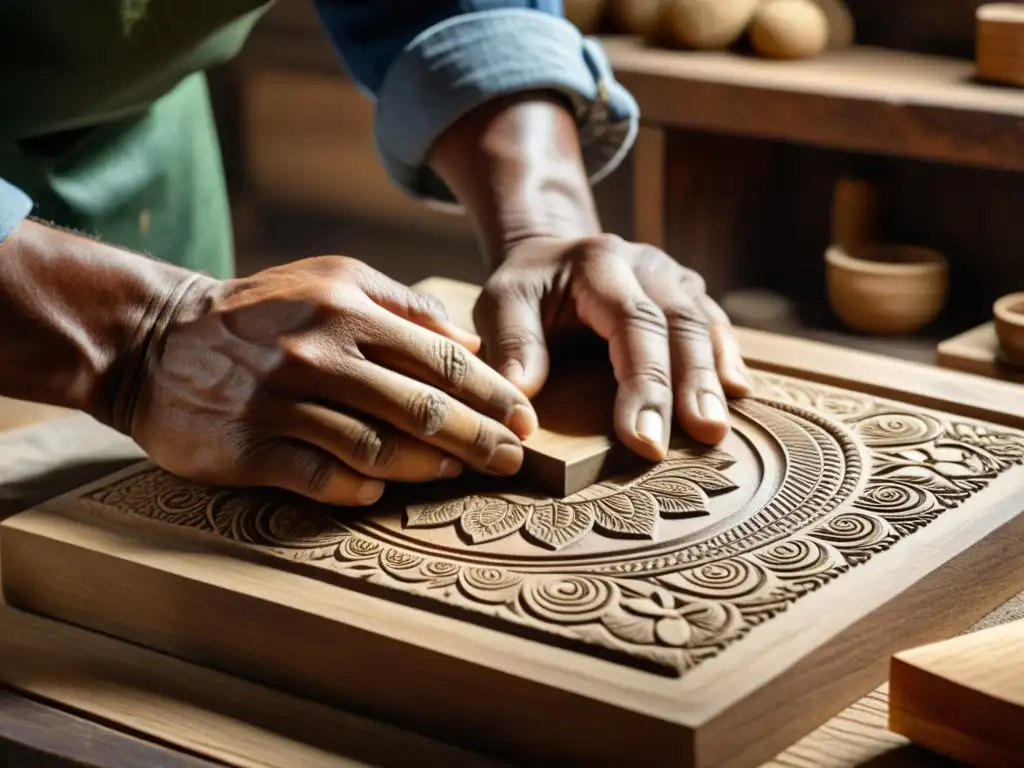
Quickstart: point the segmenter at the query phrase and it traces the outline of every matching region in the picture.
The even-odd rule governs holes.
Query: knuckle
[[[469,452],[471,456],[478,457],[484,464],[488,463],[495,451],[499,442],[494,430],[490,429],[484,422],[478,421],[474,435],[469,446]]]
[[[669,372],[662,366],[654,363],[650,363],[641,366],[633,373],[632,377],[634,381],[644,386],[648,386],[652,385],[659,388],[670,389],[671,385],[671,378]]]
[[[619,308],[620,318],[620,323],[623,327],[627,327],[659,335],[665,336],[667,331],[665,314],[653,301],[646,299],[633,299],[623,302]]]
[[[383,468],[389,466],[393,462],[397,449],[397,436],[393,431],[385,427],[366,427],[359,434],[353,447],[353,460],[359,465],[368,467]]]
[[[335,466],[329,461],[309,456],[300,459],[300,470],[304,485],[311,496],[321,496],[326,492],[335,473]]]
[[[469,366],[469,359],[467,350],[459,345],[445,338],[437,337],[433,354],[435,366],[445,383],[456,390],[461,389],[467,377]]]
[[[514,356],[520,354],[523,348],[533,343],[540,343],[544,341],[536,330],[523,326],[507,326],[502,328],[495,334],[494,343],[500,353],[507,356]]]
[[[429,436],[437,433],[443,427],[450,409],[449,399],[437,392],[427,392],[415,395],[411,400],[408,410],[412,417],[416,428],[424,435]]]
[[[407,302],[409,310],[411,315],[428,316],[445,320],[448,318],[447,312],[441,301],[436,297],[431,294],[415,290],[410,290]]]

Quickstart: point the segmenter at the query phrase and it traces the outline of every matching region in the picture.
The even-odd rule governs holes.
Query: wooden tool
[[[897,654],[892,661],[890,688],[890,729],[926,747],[972,766],[1007,768],[1024,764],[1024,620]]]
[[[1005,2],[981,5],[976,12],[976,70],[979,79],[1011,85],[1024,86],[1024,4]]]
[[[713,451],[678,444],[663,464],[615,476],[561,500],[480,478],[432,487],[392,489],[376,507],[361,511],[327,509],[285,494],[207,488],[142,464],[6,521],[0,529],[2,586],[9,605],[30,611],[517,762],[623,765],[642,757],[646,766],[753,766],[771,757],[880,682],[894,650],[954,634],[1023,588],[1024,415],[1016,389],[852,352],[749,332],[738,334],[749,362],[759,366],[756,397],[734,403],[731,436]],[[454,320],[468,317],[476,289],[433,280],[428,288],[445,301]]]

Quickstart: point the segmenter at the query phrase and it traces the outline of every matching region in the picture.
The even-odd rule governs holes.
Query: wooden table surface
[[[0,688],[0,764],[6,768],[30,768],[89,765],[104,768],[197,768],[222,764],[163,745],[123,730],[112,724],[96,722],[82,713],[68,711],[5,688]],[[94,478],[109,472],[112,465],[129,461],[133,451],[122,438],[78,415],[0,436],[0,519],[42,498],[65,492],[86,481],[87,465],[92,462]],[[800,768],[870,766],[913,768],[953,764],[915,746],[887,729],[887,689],[884,685],[826,723],[768,763],[771,768]],[[977,628],[1024,617],[1024,592],[978,624]],[[9,424],[24,425],[22,405],[0,401],[0,432]],[[47,461],[63,470],[47,474],[39,469]],[[11,467],[11,457],[18,457],[25,467]],[[58,415],[46,410],[45,416]]]

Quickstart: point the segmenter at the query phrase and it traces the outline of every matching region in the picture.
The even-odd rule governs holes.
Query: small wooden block
[[[1000,768],[1024,765],[1024,619],[1015,622],[897,654],[892,660],[890,687],[890,729],[923,746],[970,765]]]
[[[1024,368],[1013,365],[1003,360],[996,335],[994,324],[990,322],[977,327],[942,342],[938,346],[938,364],[942,367],[1016,383],[1024,383]]]

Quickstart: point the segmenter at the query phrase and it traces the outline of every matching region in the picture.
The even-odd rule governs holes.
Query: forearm
[[[207,278],[68,232],[25,219],[0,245],[0,395],[83,410],[104,422],[126,431],[131,405],[132,382],[138,374],[149,331],[158,326],[189,287]]]
[[[438,140],[427,159],[430,167],[444,181],[464,207],[478,231],[486,256],[495,265],[511,245],[532,237],[582,237],[599,234],[601,228],[583,156],[576,122],[562,97],[539,91],[509,95],[480,107],[456,123]]]

